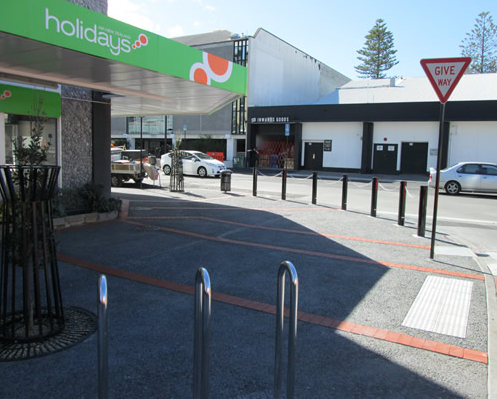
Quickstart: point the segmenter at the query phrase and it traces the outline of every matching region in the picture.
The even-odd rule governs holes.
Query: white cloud
[[[215,11],[215,7],[214,6],[210,6],[208,5],[204,7],[204,9],[210,12],[211,12]]]
[[[132,0],[108,0],[108,15],[113,18],[129,24],[149,31],[156,32],[158,28],[151,18],[147,16],[146,10],[143,6]]]
[[[184,34],[184,30],[182,26],[180,25],[176,25],[167,29],[167,36],[170,37],[176,37],[183,36]]]

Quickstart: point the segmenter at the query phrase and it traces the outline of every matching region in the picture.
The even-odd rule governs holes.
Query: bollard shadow
[[[299,311],[457,346],[464,345],[483,350],[475,337],[463,342],[459,339],[407,328],[401,325],[426,276],[422,273],[390,268],[379,262],[420,263],[418,250],[326,236],[357,237],[410,242],[418,241],[381,220],[321,207],[303,207],[299,204],[249,197],[230,197],[210,202],[189,201],[188,194],[181,200],[133,194],[120,195],[131,202],[123,221],[58,231],[59,253],[84,261],[77,267],[61,261],[61,277],[65,304],[95,308],[96,279],[99,272],[109,272],[109,359],[110,391],[114,397],[129,398],[190,397],[192,384],[193,308],[192,286],[198,267],[205,267],[209,272],[214,293],[212,312],[210,393],[212,398],[272,398],[274,355],[275,318],[271,310],[275,303],[277,273],[280,262],[287,259],[295,265],[299,278]],[[384,398],[485,397],[486,366],[366,336],[324,327],[312,322],[299,321],[296,356],[296,398],[380,397]],[[26,399],[38,397],[95,397],[96,340],[90,339],[73,349],[42,359],[0,365],[5,381],[3,388],[7,397],[14,392]],[[44,386],[33,389],[38,378],[43,378]],[[470,326],[482,322],[474,313]],[[69,383],[71,393],[60,389]],[[262,304],[259,310],[253,308],[253,303]],[[139,207],[146,200],[147,207]]]

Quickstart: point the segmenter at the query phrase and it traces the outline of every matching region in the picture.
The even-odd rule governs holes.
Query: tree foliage
[[[33,114],[30,118],[30,134],[28,138],[19,137],[13,141],[14,150],[13,151],[16,165],[31,166],[41,165],[47,161],[49,146],[43,142],[43,134],[45,125],[48,119],[44,110],[43,109],[43,94],[39,95],[35,95],[34,97],[32,109],[33,109]]]
[[[366,39],[363,49],[356,51],[360,56],[358,58],[362,63],[354,68],[361,78],[368,78],[379,79],[387,77],[384,72],[398,64],[395,54],[398,51],[394,49],[394,40],[392,32],[388,31],[385,22],[381,19],[377,19],[374,26],[365,37]]]
[[[478,15],[474,27],[471,32],[467,33],[460,46],[462,49],[462,55],[466,57],[471,57],[472,61],[468,69],[468,73],[493,73],[497,72],[497,27],[494,23],[490,12],[483,12]]]

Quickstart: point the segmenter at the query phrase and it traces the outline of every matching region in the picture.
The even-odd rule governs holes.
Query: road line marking
[[[246,208],[238,207],[231,205],[225,205],[219,204],[218,206],[212,207],[203,207],[183,206],[171,207],[167,206],[155,207],[150,207],[150,209],[157,210],[207,210],[230,211],[269,211],[267,212],[276,211],[326,211],[332,209],[339,209],[337,208],[323,207],[311,206],[307,207],[291,208]]]
[[[298,311],[298,320],[319,326],[369,337],[402,345],[481,363],[488,364],[488,354],[484,352],[423,339],[405,334],[401,334],[377,328],[300,311]],[[57,254],[58,261],[108,275],[177,292],[194,296],[195,287],[172,282],[132,272],[125,271],[93,263],[62,254]],[[212,296],[213,301],[274,315],[276,314],[276,306],[213,291]]]
[[[430,249],[430,246],[425,246],[421,245],[396,242],[380,240],[364,238],[338,235],[327,233],[322,233],[281,228],[275,227],[261,226],[243,223],[208,217],[200,216],[177,216],[166,216],[162,217],[131,217],[128,219],[137,220],[158,220],[179,219],[183,218],[188,219],[193,219],[209,221],[249,228],[289,233],[296,234],[316,236],[331,238],[374,243],[388,245],[408,247],[423,249]]]
[[[437,216],[437,220],[442,221],[456,222],[469,223],[479,224],[486,225],[484,224],[493,225],[497,225],[497,221],[493,221],[476,219],[471,219],[457,218],[451,217]],[[378,211],[379,214],[397,215],[398,213],[397,212],[383,211]],[[417,218],[419,214],[407,214],[404,216],[408,217]],[[432,216],[427,215],[427,220],[432,219]]]
[[[449,246],[436,246],[435,249],[435,254],[440,255],[462,256],[469,257],[474,257],[474,253],[468,248],[467,247]]]
[[[411,270],[452,276],[480,280],[484,280],[484,277],[480,275],[443,270],[390,262],[377,261],[367,258],[358,258],[349,256],[325,253],[287,247],[283,247],[266,244],[249,242],[205,235],[197,233],[180,230],[164,227],[159,227],[157,231],[166,231],[175,234],[185,235],[209,241],[220,242],[230,244],[247,246],[294,253],[333,259],[337,259],[354,262],[361,263],[379,265],[395,268]],[[126,223],[138,226],[148,226],[148,224],[129,220]]]

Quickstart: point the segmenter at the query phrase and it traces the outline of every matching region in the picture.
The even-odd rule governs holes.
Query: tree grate
[[[97,317],[92,313],[86,310],[76,307],[64,308],[64,314],[65,326],[60,332],[48,338],[27,342],[16,342],[0,340],[0,362],[32,359],[50,354],[67,349],[83,341],[91,335],[97,330]]]

